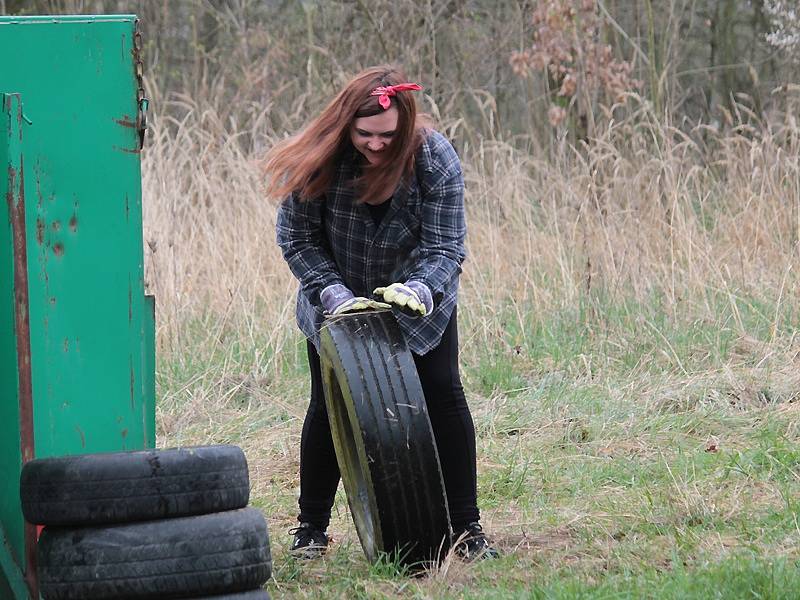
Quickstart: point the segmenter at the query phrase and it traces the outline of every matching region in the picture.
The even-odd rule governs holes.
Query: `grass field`
[[[411,578],[390,560],[374,566],[365,562],[340,489],[330,530],[336,542],[325,560],[299,563],[286,553],[297,510],[299,437],[308,394],[305,346],[292,320],[295,285],[274,244],[275,201],[263,199],[256,157],[244,154],[235,141],[215,134],[213,118],[198,111],[170,128],[160,127],[145,159],[145,250],[149,290],[158,296],[158,445],[233,443],[244,447],[251,467],[252,504],[265,511],[272,535],[274,578],[267,587],[276,598],[797,598],[800,590],[800,366],[798,246],[800,235],[800,133],[794,125],[683,132],[640,118],[609,127],[603,137],[577,149],[554,143],[547,157],[524,153],[498,141],[462,150],[468,188],[469,240],[459,312],[463,377],[478,433],[479,502],[485,528],[504,554],[500,560],[470,566],[452,559],[424,578]]]

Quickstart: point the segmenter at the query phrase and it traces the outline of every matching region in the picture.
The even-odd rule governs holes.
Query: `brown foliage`
[[[600,101],[622,102],[629,92],[639,89],[643,83],[632,77],[633,65],[628,61],[615,59],[612,47],[601,41],[603,23],[596,0],[548,0],[539,4],[532,14],[533,42],[530,47],[522,51],[512,53],[510,61],[516,75],[526,77],[533,71],[544,71],[549,81],[556,84],[556,103],[549,109],[548,116],[551,125],[557,126],[564,122],[568,115],[568,109],[582,111],[589,110],[593,97]],[[585,97],[584,106],[580,107],[579,94]],[[558,98],[567,100],[566,107]]]

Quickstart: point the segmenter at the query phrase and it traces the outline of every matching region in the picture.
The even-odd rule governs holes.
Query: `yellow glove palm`
[[[373,292],[374,295],[386,302],[393,305],[406,314],[417,316],[425,316],[427,313],[427,309],[416,292],[404,284],[398,283],[393,283],[386,287],[378,287]]]
[[[337,306],[331,314],[334,316],[349,313],[371,310],[390,309],[390,305],[385,303],[373,300],[363,297],[354,297]]]

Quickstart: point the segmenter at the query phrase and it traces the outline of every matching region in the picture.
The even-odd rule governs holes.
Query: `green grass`
[[[800,587],[800,378],[797,373],[797,313],[754,298],[734,300],[718,295],[674,307],[656,295],[645,302],[599,298],[546,315],[529,315],[522,324],[512,311],[498,316],[493,338],[463,335],[463,375],[478,434],[479,501],[485,527],[504,555],[497,561],[467,566],[453,559],[425,577],[413,577],[389,556],[370,566],[363,556],[340,488],[330,530],[335,540],[326,558],[311,562],[295,561],[286,551],[297,510],[299,437],[308,394],[304,343],[296,336],[278,352],[268,346],[268,332],[249,341],[232,329],[226,341],[212,344],[206,328],[198,325],[187,339],[202,336],[194,354],[161,352],[159,367],[159,444],[229,442],[241,445],[248,456],[253,487],[251,502],[267,516],[272,538],[274,576],[267,586],[275,598],[632,598],[797,598]],[[462,333],[477,330],[480,316],[464,311]]]

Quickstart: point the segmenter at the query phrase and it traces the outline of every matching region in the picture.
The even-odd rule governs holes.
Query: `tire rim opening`
[[[331,380],[329,388],[332,393],[331,403],[333,410],[331,421],[338,437],[342,442],[342,477],[351,511],[358,533],[366,554],[373,559],[378,556],[379,546],[376,536],[377,527],[376,518],[373,512],[367,477],[369,466],[358,449],[363,445],[358,428],[354,428],[352,420],[354,416],[347,409],[339,382],[332,370],[328,373]]]

